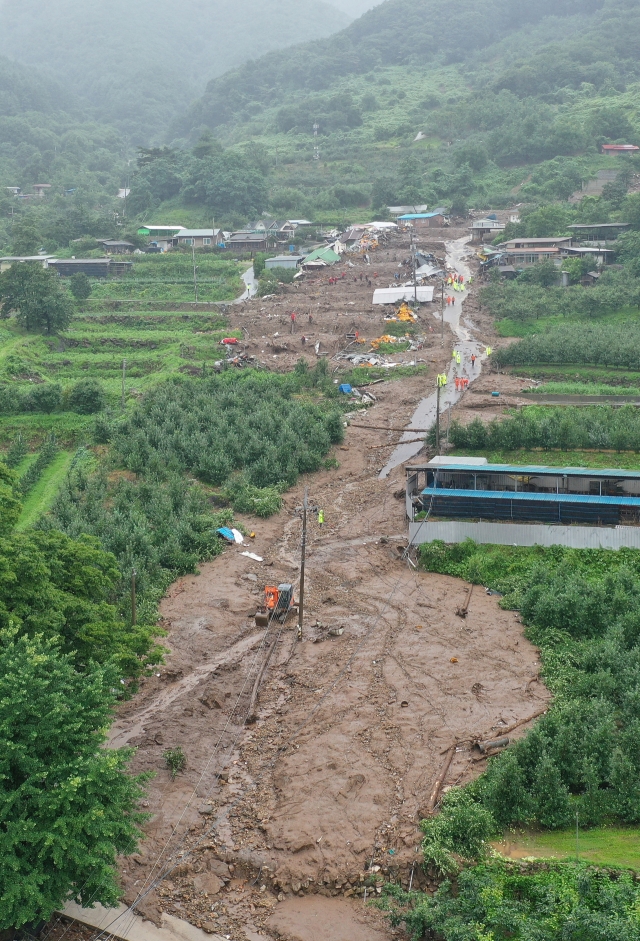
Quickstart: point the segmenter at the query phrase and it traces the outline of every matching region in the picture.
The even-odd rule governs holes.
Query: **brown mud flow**
[[[161,606],[170,653],[165,664],[122,709],[112,731],[113,744],[137,746],[132,769],[157,771],[149,787],[147,837],[138,856],[122,861],[122,878],[129,903],[180,853],[179,864],[136,908],[154,921],[165,911],[217,934],[250,941],[275,938],[336,941],[381,941],[397,936],[379,914],[363,904],[389,876],[424,887],[426,878],[420,866],[418,825],[448,749],[459,741],[443,785],[466,782],[485,767],[467,741],[491,738],[543,707],[549,695],[538,680],[538,652],[523,637],[519,620],[479,587],[474,589],[465,619],[455,615],[467,599],[467,585],[457,579],[418,572],[401,559],[396,546],[406,545],[402,466],[378,477],[400,435],[377,428],[403,428],[451,356],[450,341],[428,331],[433,313],[421,313],[428,341],[423,353],[404,354],[405,359],[424,356],[430,371],[375,386],[376,402],[358,422],[375,428],[348,427],[344,444],[333,451],[340,467],[313,475],[287,494],[282,512],[268,520],[247,519],[257,536],[251,550],[265,561],[253,562],[236,546],[173,585]],[[328,348],[340,349],[352,324],[371,337],[384,332],[382,313],[370,310],[371,290],[354,278],[363,265],[358,258],[342,284],[307,283],[273,302],[254,300],[231,311],[232,325],[243,324],[249,351],[287,347],[275,355],[277,368],[291,368],[302,352],[314,363],[316,354],[296,336],[274,337],[293,311],[314,311],[311,328]],[[297,583],[301,536],[300,505],[306,484],[311,502],[324,510],[324,526],[312,514],[308,541],[304,637],[297,643],[294,621],[259,631],[253,617],[265,584]],[[371,269],[387,285],[407,249],[399,242],[372,257]],[[277,644],[259,694],[255,723],[245,720],[257,671],[271,643]],[[186,771],[172,780],[163,763],[163,750],[180,745],[188,758]],[[474,292],[465,303],[481,325]],[[350,299],[358,309],[346,315]]]

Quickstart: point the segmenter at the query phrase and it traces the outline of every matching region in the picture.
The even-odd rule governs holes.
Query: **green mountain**
[[[70,89],[91,119],[120,128],[135,146],[163,135],[167,124],[201,94],[210,78],[270,51],[301,41],[326,36],[348,24],[348,17],[324,0],[246,0],[241,4],[228,0],[115,0],[106,7],[97,0],[47,0],[46,7],[38,0],[3,0],[0,4],[0,54],[39,71]]]
[[[290,48],[285,56],[272,53],[212,80],[201,98],[173,128],[174,137],[195,141],[205,126],[228,146],[250,141],[263,143],[273,155],[271,174],[272,208],[306,207],[329,210],[394,200],[508,205],[523,186],[522,196],[565,198],[600,167],[609,164],[596,151],[601,141],[640,139],[640,4],[634,0],[543,0],[527,5],[509,0],[385,0],[335,36]],[[319,125],[319,160],[314,160],[313,124]]]

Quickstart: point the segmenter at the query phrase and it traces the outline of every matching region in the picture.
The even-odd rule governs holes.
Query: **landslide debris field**
[[[538,651],[523,638],[519,619],[478,586],[471,593],[466,619],[455,615],[467,598],[468,586],[457,579],[420,572],[401,557],[406,540],[403,466],[381,479],[379,474],[401,434],[379,428],[402,429],[450,360],[453,335],[448,328],[441,346],[437,304],[423,307],[417,331],[426,338],[422,349],[394,355],[395,361],[425,360],[426,369],[371,386],[376,401],[346,429],[344,444],[334,449],[335,466],[307,478],[285,495],[283,511],[267,520],[242,518],[259,563],[241,554],[247,547],[236,546],[173,585],[161,606],[169,652],[165,664],[122,709],[112,731],[112,744],[137,747],[131,770],[157,772],[149,785],[147,837],[138,856],[123,861],[122,876],[128,904],[145,893],[136,910],[158,923],[162,911],[185,919],[213,934],[242,939],[317,939],[319,924],[332,941],[381,940],[397,936],[380,915],[362,904],[389,875],[422,886],[419,823],[450,746],[459,741],[444,786],[467,781],[485,767],[471,741],[488,738],[542,710],[549,696],[539,679]],[[276,356],[277,368],[291,368],[302,353],[315,363],[315,343],[332,355],[347,345],[346,334],[356,330],[368,339],[385,333],[381,312],[371,309],[371,288],[359,280],[364,262],[354,257],[355,268],[336,266],[330,275],[348,273],[337,285],[328,285],[329,271],[272,300],[254,299],[229,311],[231,326],[243,328],[246,351],[263,359]],[[310,504],[324,510],[325,524],[309,514],[304,637],[297,642],[295,617],[259,630],[253,618],[265,585],[293,582],[297,593],[302,524],[300,510],[306,485]],[[409,248],[398,240],[373,255],[366,273],[386,287]],[[461,316],[480,343],[495,342],[478,315],[473,286]],[[164,750],[180,746],[187,758],[186,770],[172,779],[163,759]],[[268,653],[271,657],[248,723],[255,681]],[[155,885],[156,877],[177,857],[179,865]],[[298,311],[295,335],[275,336],[291,329],[290,312]],[[445,244],[435,241],[428,246],[444,259]]]

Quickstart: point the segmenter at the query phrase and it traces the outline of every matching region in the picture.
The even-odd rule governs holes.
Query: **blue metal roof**
[[[609,479],[613,478],[626,479],[640,479],[640,471],[613,469],[605,469],[566,467],[559,467],[528,465],[513,465],[491,464],[481,465],[459,464],[452,462],[451,464],[441,465],[433,465],[433,472],[465,471],[476,474],[490,473],[494,474],[499,473],[520,476],[562,476],[585,477],[600,479]]]
[[[425,488],[421,494],[426,496],[445,497],[453,496],[474,499],[480,498],[482,499],[528,501],[559,503],[572,503],[602,505],[619,505],[640,507],[640,497],[616,497],[593,495],[519,492],[507,491],[492,491],[464,490],[444,488]]]
[[[409,220],[411,219],[415,219],[432,218],[439,215],[445,215],[447,211],[443,208],[440,208],[427,213],[408,213],[398,217],[401,220],[405,219]]]

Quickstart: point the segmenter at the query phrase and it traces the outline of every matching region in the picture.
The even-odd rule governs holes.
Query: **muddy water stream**
[[[441,428],[445,427],[447,410],[459,399],[462,393],[455,390],[455,378],[460,376],[468,378],[471,384],[481,374],[482,362],[485,357],[485,348],[480,342],[473,339],[469,327],[462,324],[463,304],[467,296],[466,292],[455,292],[456,304],[445,308],[444,319],[458,339],[455,345],[456,350],[461,353],[462,363],[458,367],[452,359],[448,372],[448,382],[440,396]],[[437,392],[433,391],[430,395],[422,399],[412,417],[411,421],[387,463],[378,476],[383,479],[396,467],[406,462],[418,453],[423,447],[422,442],[415,441],[416,431],[411,429],[427,429],[434,424],[436,417]],[[446,243],[446,256],[449,267],[463,276],[466,282],[470,275],[470,270],[464,260],[469,251],[467,243],[470,240],[466,237]],[[433,316],[440,322],[441,316],[439,311],[434,311]],[[473,352],[477,358],[473,368],[470,359]],[[413,443],[402,443],[413,439]]]

